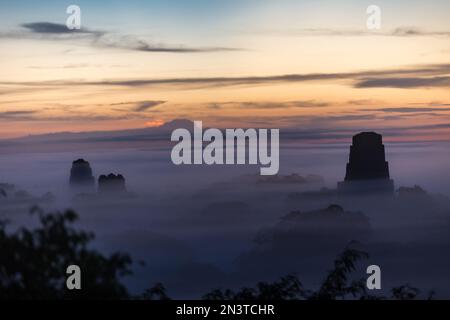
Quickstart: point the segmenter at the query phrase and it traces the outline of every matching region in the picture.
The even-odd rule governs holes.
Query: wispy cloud
[[[74,122],[87,122],[110,121],[138,120],[142,120],[143,118],[141,114],[134,112],[111,113],[107,114],[103,113],[87,112],[74,112],[66,111],[64,114],[51,112],[34,110],[17,110],[15,111],[8,111],[0,112],[0,121],[17,122],[26,122],[30,121],[37,122],[63,122],[67,121]]]
[[[297,101],[292,101],[278,102],[274,101],[258,102],[219,102],[209,103],[207,107],[211,109],[221,109],[224,107],[228,107],[248,109],[280,109],[303,108],[321,108],[330,106],[329,102],[313,100],[299,100]]]
[[[74,41],[78,40],[87,45],[100,48],[108,48],[147,52],[187,53],[217,52],[222,51],[237,51],[242,49],[237,48],[223,47],[193,47],[182,45],[169,45],[161,43],[157,44],[136,37],[132,35],[122,35],[105,31],[85,28],[70,30],[63,24],[48,22],[33,22],[21,24],[22,30],[16,31],[4,32],[0,33],[0,38],[21,39],[49,40],[54,41],[60,41],[69,40]]]
[[[348,106],[349,105],[364,106],[377,104],[381,104],[384,102],[372,99],[359,99],[357,100],[351,100],[347,101]]]
[[[372,111],[390,113],[416,113],[429,112],[450,111],[450,108],[440,108],[420,107],[391,107],[389,108],[382,108],[374,109],[376,108],[370,109],[360,109],[360,111]]]
[[[96,67],[99,65],[83,64],[65,64],[67,65],[53,66],[29,66],[26,68],[33,69],[41,69],[45,70],[50,69],[74,69],[92,67]]]
[[[174,46],[173,45],[157,44],[151,43],[145,40],[140,39],[130,35],[105,34],[100,37],[96,37],[92,43],[95,46],[99,47],[121,49],[145,52],[157,52],[180,53],[196,53],[209,52],[232,51],[239,51],[239,48],[221,47],[191,47],[182,45]]]
[[[360,80],[356,83],[355,87],[360,88],[408,88],[433,87],[450,87],[450,76],[445,76],[443,77],[416,77],[384,78],[380,78],[364,79]]]
[[[217,87],[247,85],[261,85],[283,83],[291,83],[313,81],[344,81],[348,84],[356,88],[373,88],[386,87],[408,89],[408,88],[429,87],[445,87],[450,85],[450,64],[433,64],[427,65],[393,69],[360,71],[356,72],[332,73],[292,74],[260,76],[226,77],[202,77],[180,78],[152,79],[139,78],[119,80],[83,81],[77,80],[63,80],[32,82],[0,82],[1,85],[35,86],[43,88],[47,88],[65,86],[112,86],[135,87],[166,86],[197,88]]]
[[[69,30],[66,25],[62,24],[47,22],[34,22],[30,23],[25,23],[20,25],[32,33],[43,34],[88,34],[101,35],[105,32],[94,30],[90,30],[85,28]]]
[[[154,100],[148,100],[146,101],[139,101],[114,103],[110,105],[113,106],[132,106],[131,111],[138,112],[143,112],[163,104],[167,102],[168,101]],[[128,108],[126,111],[130,111]]]
[[[257,33],[262,34],[271,34],[293,36],[343,36],[347,37],[370,36],[399,37],[450,37],[450,31],[444,30],[426,30],[411,26],[404,26],[396,28],[384,32],[378,30],[356,29],[344,29],[322,28],[309,28],[299,29],[277,30],[263,30]]]
[[[326,122],[347,121],[352,121],[371,120],[376,119],[376,114],[345,114],[343,115],[339,115],[319,116],[314,116],[313,115],[312,120],[316,122]]]
[[[439,37],[450,37],[450,31],[429,31],[414,27],[400,27],[393,30],[389,33],[393,36],[406,37],[426,36]]]
[[[254,103],[248,102],[240,105],[245,108],[247,107],[259,109],[267,109],[290,108],[319,108],[326,107],[330,106],[330,103],[324,101],[308,100],[301,100],[297,101],[291,101],[279,103],[274,102],[262,103]]]
[[[35,113],[36,115],[36,111],[30,110],[17,110],[15,111],[6,111],[0,112],[0,120],[21,120],[28,119],[32,118]]]

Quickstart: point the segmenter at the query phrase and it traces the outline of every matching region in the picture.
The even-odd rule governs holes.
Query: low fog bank
[[[318,147],[313,145],[285,146],[281,151],[279,176],[274,178],[260,177],[258,166],[174,166],[170,161],[170,149],[141,149],[87,150],[80,152],[5,154],[0,157],[0,180],[7,195],[0,195],[0,219],[10,219],[13,227],[33,224],[35,220],[27,212],[32,205],[39,205],[48,211],[72,208],[80,215],[79,227],[96,233],[96,247],[106,252],[121,251],[130,253],[134,260],[134,275],[124,279],[132,292],[138,293],[158,282],[163,282],[171,296],[177,298],[196,298],[216,287],[236,288],[264,280],[274,280],[289,273],[295,273],[307,287],[317,286],[332,266],[333,259],[351,240],[357,240],[371,258],[360,265],[359,276],[369,264],[380,264],[384,289],[407,282],[425,292],[434,288],[438,297],[450,298],[450,258],[448,254],[450,247],[450,193],[449,146],[428,144],[386,144],[387,156],[396,188],[406,186],[411,187],[395,197],[377,196],[340,196],[335,193],[336,183],[343,179],[348,158],[348,145],[334,145]],[[80,194],[69,188],[69,177],[72,160],[83,158],[89,161],[96,179],[102,174],[119,173],[125,177],[127,192],[111,196],[97,194],[95,189]]]

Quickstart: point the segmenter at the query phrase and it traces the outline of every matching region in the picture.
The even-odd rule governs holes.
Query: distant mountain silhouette
[[[167,130],[172,131],[179,128],[184,128],[189,130],[193,130],[192,129],[194,125],[193,121],[185,119],[174,119],[176,120],[169,121],[158,127],[161,130]]]
[[[136,139],[141,138],[143,139],[153,137],[164,136],[164,140],[174,129],[181,128],[192,129],[194,124],[193,121],[185,119],[176,119],[155,127],[149,127],[123,130],[101,131],[79,132],[63,132],[35,135],[31,135],[9,140],[9,141],[24,142],[62,142],[66,141],[79,142],[86,142],[100,140],[100,141],[117,140],[119,141],[124,138],[132,140],[134,138]]]
[[[173,130],[177,128],[184,128],[190,131],[193,130],[194,122],[186,119],[175,119],[175,120],[167,122],[160,126],[154,127],[145,127],[133,129],[104,131],[68,132],[60,132],[35,135],[31,135],[5,140],[0,140],[0,144],[3,152],[57,152],[62,150],[78,152],[83,149],[116,148],[143,147],[149,147],[156,146],[157,148],[170,146],[170,137]]]

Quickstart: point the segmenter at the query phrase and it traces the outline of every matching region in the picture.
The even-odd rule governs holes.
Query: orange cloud
[[[165,122],[163,120],[157,119],[156,120],[152,120],[152,121],[145,122],[145,126],[148,127],[158,127],[164,124]]]

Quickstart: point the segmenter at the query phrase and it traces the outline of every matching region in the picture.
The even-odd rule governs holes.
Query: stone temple
[[[115,194],[122,193],[126,192],[125,179],[121,174],[116,175],[111,173],[112,174],[106,175],[101,175],[98,180],[98,192],[101,194]]]
[[[71,187],[81,188],[86,187],[94,188],[95,181],[89,162],[83,159],[79,159],[72,162],[72,166],[70,176],[70,183]]]
[[[385,158],[385,149],[382,140],[382,136],[374,132],[363,132],[354,136],[350,149],[349,162],[347,163],[346,170],[345,180],[338,183],[338,192],[341,194],[354,194],[358,193],[373,194],[394,194],[394,183],[390,178],[389,169],[389,165]]]

